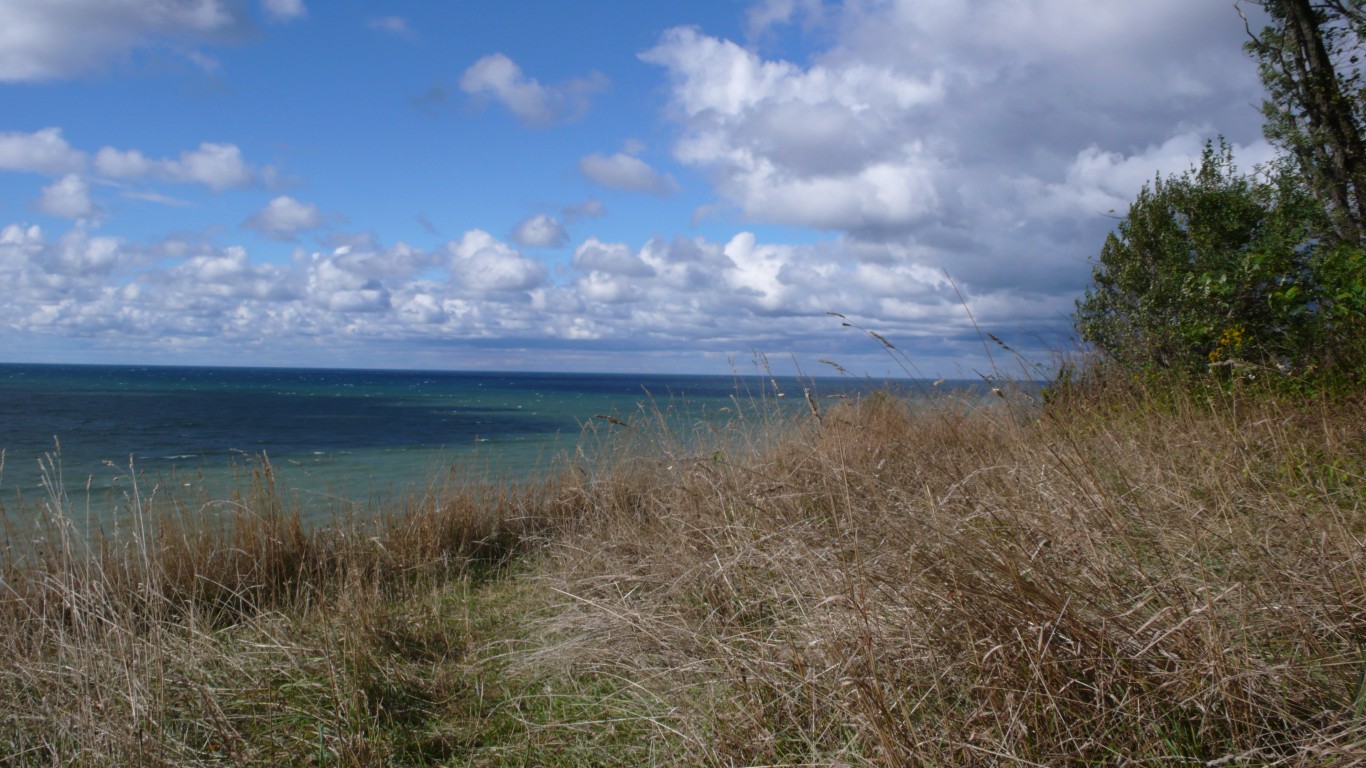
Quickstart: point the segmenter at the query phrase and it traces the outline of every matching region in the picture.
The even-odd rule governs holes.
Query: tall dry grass
[[[928,404],[881,396],[828,412],[800,433],[742,455],[684,457],[615,475],[577,493],[579,528],[555,546],[555,563],[543,571],[547,588],[563,596],[563,609],[543,630],[554,640],[526,663],[565,666],[634,682],[668,707],[659,727],[684,737],[690,762],[711,765],[1347,765],[1366,764],[1366,515],[1362,508],[1366,462],[1366,414],[1360,402],[1292,404],[1258,396],[1199,402],[1109,396],[1056,403],[1043,413],[951,399]]]
[[[186,510],[182,500],[134,488],[125,501],[120,535],[105,537],[83,529],[58,480],[60,468],[53,459],[38,530],[10,536],[0,566],[0,765],[389,764],[399,742],[410,751],[421,738],[397,738],[404,717],[426,718],[443,692],[431,680],[414,679],[412,662],[464,653],[459,627],[442,617],[441,590],[485,578],[513,555],[545,516],[523,513],[535,491],[497,486],[432,487],[427,495],[368,519],[339,519],[331,526],[310,529],[268,462],[262,459],[236,497]]]
[[[438,488],[387,515],[308,530],[264,463],[243,492],[212,515],[134,493],[124,539],[94,542],[76,533],[59,487],[52,488],[45,539],[36,547],[11,542],[0,572],[0,763],[20,765],[1168,765],[1366,765],[1366,657],[1366,410],[1361,401],[1289,403],[1266,396],[1215,396],[1211,401],[1077,393],[1044,409],[1007,390],[1002,398],[905,399],[884,393],[791,417],[790,409],[680,433],[675,416],[602,422],[616,453],[525,487]]]

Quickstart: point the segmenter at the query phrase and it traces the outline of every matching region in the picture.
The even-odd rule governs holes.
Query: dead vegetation
[[[1005,398],[916,400],[882,393],[799,418],[752,419],[682,437],[644,423],[618,424],[615,457],[592,469],[569,466],[546,482],[522,487],[440,488],[379,520],[308,531],[264,465],[254,485],[212,524],[149,499],[135,502],[127,538],[90,545],[74,531],[55,488],[41,544],[10,543],[0,582],[0,761],[6,764],[591,765],[1366,765],[1366,482],[1366,412],[1360,401],[1289,403],[1267,396],[1215,396],[1207,401],[1078,395],[1042,410],[1007,392]]]

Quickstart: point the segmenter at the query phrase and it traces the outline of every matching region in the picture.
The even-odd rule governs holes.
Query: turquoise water
[[[419,493],[434,476],[516,481],[537,475],[582,441],[585,429],[612,424],[605,417],[642,423],[661,414],[684,430],[690,423],[731,419],[749,407],[804,406],[804,388],[823,399],[856,395],[883,384],[849,379],[794,380],[761,376],[735,377],[626,374],[549,374],[0,364],[0,450],[5,451],[0,496],[12,510],[32,506],[46,496],[41,465],[60,470],[61,486],[82,503],[100,508],[117,504],[136,489],[144,495],[152,490],[189,489],[209,498],[229,494],[264,457],[305,507],[342,500],[365,501]]]

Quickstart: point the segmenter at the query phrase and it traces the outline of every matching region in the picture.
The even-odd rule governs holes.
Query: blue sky
[[[989,365],[959,293],[980,325],[1042,364],[1068,345],[1068,315],[1089,277],[1088,261],[1144,180],[1190,167],[1205,141],[1224,134],[1245,168],[1273,156],[1260,133],[1260,88],[1237,13],[1225,2],[1096,3],[1092,0],[908,0],[904,2],[424,2],[281,0],[0,0],[0,282],[0,361],[729,373],[765,354],[776,368],[827,374],[822,358],[874,377],[901,369],[876,342],[827,313],[882,334],[925,376],[970,376]]]

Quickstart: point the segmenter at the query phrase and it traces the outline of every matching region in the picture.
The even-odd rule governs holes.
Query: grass
[[[1204,400],[1074,392],[1043,409],[1008,391],[997,407],[955,398],[911,402],[883,393],[830,408],[681,435],[647,419],[601,425],[616,451],[590,471],[571,465],[528,487],[440,486],[377,519],[308,530],[264,462],[240,495],[210,519],[157,494],[129,499],[130,525],[118,541],[78,537],[58,486],[51,489],[41,543],[9,542],[0,570],[0,763],[8,765],[1122,765],[1366,765],[1366,410],[1361,399],[1287,402],[1265,394],[1216,395]]]

